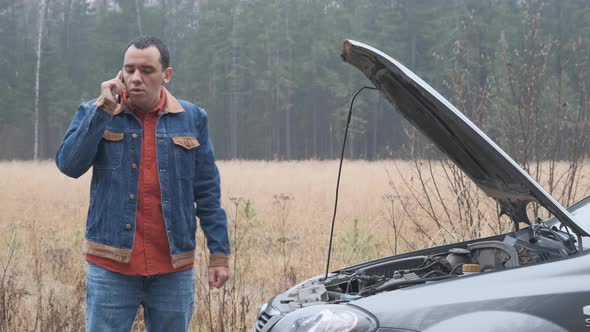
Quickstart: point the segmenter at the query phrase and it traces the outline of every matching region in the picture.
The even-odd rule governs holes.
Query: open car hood
[[[538,202],[562,222],[583,236],[588,236],[588,232],[580,225],[575,224],[570,214],[515,162],[472,122],[436,91],[411,71],[395,60],[377,49],[353,40],[344,40],[342,44],[342,59],[359,69],[380,91],[395,109],[427,137],[475,182],[477,186],[489,196],[495,199],[501,207],[503,213],[508,215],[513,221],[517,230],[519,222],[531,223],[525,210],[529,202]]]

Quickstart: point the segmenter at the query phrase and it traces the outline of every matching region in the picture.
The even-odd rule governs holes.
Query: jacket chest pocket
[[[194,178],[196,165],[195,159],[196,152],[196,148],[200,146],[200,144],[196,138],[192,136],[172,136],[174,154],[175,158],[177,176],[180,178],[188,178],[192,180]]]
[[[121,166],[121,162],[124,143],[124,133],[120,133],[104,130],[103,137],[99,144],[94,164],[94,167],[98,169],[116,169]]]

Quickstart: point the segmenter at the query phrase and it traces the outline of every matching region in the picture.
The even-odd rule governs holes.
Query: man
[[[220,180],[208,131],[206,112],[193,104],[176,98],[162,86],[171,80],[172,69],[169,65],[169,51],[162,41],[153,37],[140,37],[130,43],[124,55],[123,68],[115,77],[101,84],[99,98],[80,105],[57,153],[56,164],[64,174],[77,179],[93,166],[86,231],[85,252],[88,263],[86,294],[86,331],[130,331],[138,306],[142,304],[147,331],[187,331],[192,314],[194,301],[195,214],[199,219],[210,251],[209,268],[209,286],[221,288],[229,276],[228,264],[229,246],[226,216],[220,205]]]

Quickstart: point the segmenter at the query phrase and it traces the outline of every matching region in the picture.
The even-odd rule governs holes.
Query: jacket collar
[[[165,104],[163,109],[170,113],[178,113],[185,112],[185,111],[182,107],[177,99],[164,87],[162,87],[162,88],[166,94],[166,104]]]

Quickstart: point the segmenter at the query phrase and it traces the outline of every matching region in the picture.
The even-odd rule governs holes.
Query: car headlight
[[[313,306],[300,309],[288,314],[273,326],[272,331],[291,332],[367,332],[376,330],[377,326],[377,321],[371,316],[364,312],[349,305],[323,305],[319,306]]]

